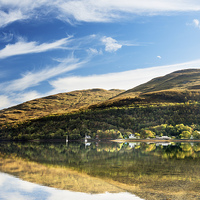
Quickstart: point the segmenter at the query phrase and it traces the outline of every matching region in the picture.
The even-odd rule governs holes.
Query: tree
[[[194,139],[200,139],[200,132],[198,131],[194,131],[193,134],[192,134]]]
[[[188,131],[181,131],[183,132],[179,135],[181,138],[182,139],[187,139],[191,137],[191,133]]]
[[[147,137],[151,138],[154,138],[155,137],[155,133],[153,131],[149,130],[142,129],[140,133],[140,138],[144,139],[145,138],[149,138]]]

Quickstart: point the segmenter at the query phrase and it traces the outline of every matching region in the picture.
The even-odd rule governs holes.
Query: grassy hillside
[[[19,105],[6,109],[0,111],[0,124],[16,122],[23,121],[30,119],[35,118],[46,116],[52,114],[56,114],[67,113],[73,111],[80,110],[78,109],[86,107],[89,105],[101,102],[119,94],[120,93],[124,91],[122,90],[110,90],[96,89],[93,89],[89,90],[85,90],[75,91],[67,93],[62,93],[55,95],[48,96],[43,98],[37,99],[23,103]]]
[[[166,90],[196,90],[200,89],[200,69],[188,69],[184,70],[176,71],[167,75],[161,77],[155,78],[148,82],[126,91],[118,95],[118,97],[125,97],[129,96],[133,97],[137,96],[142,93],[146,93],[151,92]]]

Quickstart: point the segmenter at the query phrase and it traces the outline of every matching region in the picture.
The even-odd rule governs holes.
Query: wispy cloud
[[[1,34],[0,32],[0,42],[10,42],[13,38],[13,34],[11,33],[2,32]]]
[[[23,91],[28,88],[30,88],[36,86],[43,81],[44,81],[57,76],[63,73],[65,73],[76,69],[83,65],[86,61],[78,61],[80,60],[73,57],[69,57],[61,62],[61,63],[54,67],[48,67],[42,70],[35,72],[28,72],[24,74],[23,74],[21,78],[17,79],[7,82],[0,84],[0,88],[1,92],[9,93],[10,92]]]
[[[9,44],[4,47],[6,48],[1,49],[0,52],[0,59],[3,59],[12,56],[20,55],[24,54],[28,54],[44,52],[49,51],[55,49],[67,48],[65,45],[69,43],[71,37],[66,37],[68,38],[64,38],[51,43],[47,43],[37,44],[39,43],[34,41],[32,42],[26,42],[23,40],[21,40],[14,44]]]
[[[172,12],[199,11],[200,9],[200,2],[193,0],[178,1],[168,0],[139,0],[141,1],[135,0],[131,0],[133,1],[127,0],[122,1],[120,0],[108,0],[110,1],[102,0],[95,1],[89,0],[75,0],[73,1],[59,1],[59,5],[58,3],[57,6],[61,13],[59,16],[62,19],[69,19],[70,16],[75,18],[77,21],[98,22],[107,22],[114,21],[126,18],[129,15],[124,15],[124,13],[128,14],[143,15],[160,15]]]
[[[161,56],[157,56],[157,58],[161,59],[162,57]]]
[[[190,68],[199,68],[200,64],[200,60],[196,60],[194,61],[171,65],[162,66],[140,69],[132,70],[128,71],[98,75],[82,76],[74,76],[63,78],[59,78],[55,80],[49,82],[52,86],[55,89],[50,93],[55,93],[67,91],[79,90],[84,89],[99,88],[110,89],[114,88],[121,89],[129,89],[146,82],[152,79],[153,78],[167,74],[177,70],[185,69]]]
[[[8,13],[4,12],[5,11],[0,11],[0,27],[6,26],[6,25],[15,21],[27,19],[27,15],[26,17],[20,10],[9,10]]]
[[[89,48],[86,50],[89,55],[92,56],[98,55],[102,55],[103,53],[101,49],[99,50],[98,50],[95,48]]]
[[[2,10],[0,13],[0,26],[4,26],[14,21],[19,20],[49,16],[73,23],[74,21],[95,22],[107,22],[118,21],[126,18],[130,19],[130,15],[162,15],[177,12],[200,11],[200,2],[196,0],[183,0],[185,1],[178,0],[177,1],[171,0],[139,0],[141,1],[135,0],[108,0],[100,0],[96,1],[90,0],[56,0],[58,1],[50,0],[28,0],[24,1],[16,0],[1,0],[0,5],[6,12]]]

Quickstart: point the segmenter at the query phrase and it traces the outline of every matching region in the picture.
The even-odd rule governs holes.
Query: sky
[[[108,89],[130,89],[138,85],[146,82],[156,77],[165,75],[174,71],[183,69],[200,67],[200,0],[194,0],[92,0],[0,0],[0,110],[29,100],[59,93],[77,90],[97,88]]]

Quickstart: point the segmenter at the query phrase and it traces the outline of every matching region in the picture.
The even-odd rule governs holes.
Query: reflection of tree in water
[[[155,151],[157,152],[153,155],[158,155],[162,157],[162,158],[169,159],[173,159],[171,158],[178,159],[193,159],[198,158],[199,160],[200,154],[199,155],[200,147],[200,143],[178,143],[180,144],[176,144],[176,146],[170,145],[172,146],[169,146],[158,153],[158,151]]]

